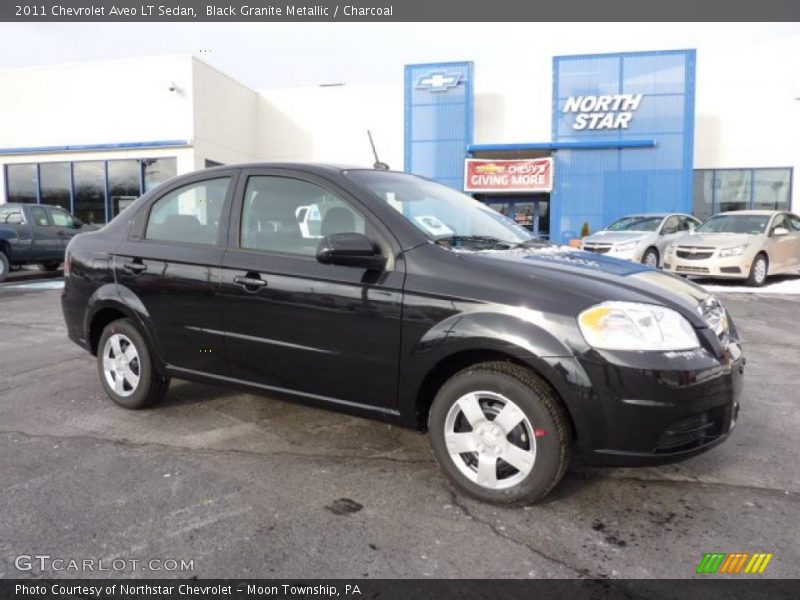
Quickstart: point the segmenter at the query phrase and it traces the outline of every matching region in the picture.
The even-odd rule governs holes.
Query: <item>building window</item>
[[[105,200],[106,180],[105,163],[101,161],[75,162],[73,166],[74,178],[74,196],[75,200],[74,213],[77,218],[83,222],[91,224],[98,223],[105,223],[106,219]]]
[[[71,212],[71,180],[70,163],[41,163],[39,167],[40,183],[41,203],[60,207]]]
[[[141,195],[142,173],[142,168],[139,160],[116,160],[108,162],[108,186],[110,202],[110,219],[115,217]]]
[[[116,216],[144,192],[177,175],[177,161],[173,156],[164,158],[119,160],[10,164],[5,166],[6,188],[6,202],[36,203],[58,206],[76,215],[79,219],[88,223],[103,223]]]
[[[38,191],[37,164],[16,164],[7,166],[7,202],[30,203],[38,203]]]
[[[694,171],[694,188],[693,211],[696,216],[703,219],[720,212],[750,209],[780,210],[789,210],[791,200],[792,168],[759,168],[757,169],[711,169]]]
[[[157,159],[149,159],[142,161],[143,167],[144,192],[147,192],[154,188],[158,185],[170,179],[176,175],[177,171],[176,158],[159,158]]]

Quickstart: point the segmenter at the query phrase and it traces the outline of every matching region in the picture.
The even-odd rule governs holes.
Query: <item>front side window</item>
[[[192,183],[172,191],[155,202],[151,209],[144,238],[152,240],[211,245],[218,243],[219,224],[230,181],[230,177],[226,177]]]
[[[674,215],[668,218],[665,222],[662,231],[663,233],[668,234],[674,233],[680,231],[680,220],[678,216]]]
[[[50,209],[50,213],[51,219],[55,227],[74,227],[75,223],[73,217],[68,213],[62,210],[56,209]]]
[[[277,176],[251,176],[247,182],[242,212],[240,243],[242,248],[280,253],[315,256],[321,237],[339,233],[358,233],[370,235],[367,222],[361,213],[337,195],[315,184],[296,179]]]
[[[366,188],[376,196],[400,213],[429,238],[448,246],[491,247],[512,247],[535,239],[532,233],[507,217],[466,195],[438,183],[408,174],[367,170],[353,170],[346,173],[349,178]]]

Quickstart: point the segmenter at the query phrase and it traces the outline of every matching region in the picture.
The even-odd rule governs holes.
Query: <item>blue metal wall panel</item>
[[[692,208],[692,172],[694,136],[695,50],[664,51],[555,57],[553,64],[552,134],[554,143],[646,139],[655,140],[655,146],[650,148],[558,149],[555,155],[556,182],[551,198],[551,238],[562,243],[578,237],[583,223],[588,222],[592,232],[626,214],[642,212],[680,211],[690,213]],[[642,94],[642,99],[627,128],[574,130],[575,114],[563,111],[569,96],[595,95]]]
[[[473,63],[469,62],[443,63],[409,65],[405,66],[405,171],[428,177],[459,190],[463,189],[464,158],[467,146],[472,143],[473,131]]]

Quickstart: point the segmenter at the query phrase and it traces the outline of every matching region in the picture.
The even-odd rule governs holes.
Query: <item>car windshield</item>
[[[438,183],[405,173],[368,170],[354,170],[346,172],[347,176],[373,193],[403,215],[429,238],[441,244],[454,247],[509,248],[529,243],[535,244],[538,240],[531,232],[506,217],[464,194]]]
[[[622,218],[614,222],[604,229],[608,231],[631,231],[656,232],[664,217],[632,216]]]
[[[716,233],[761,234],[765,232],[769,219],[769,215],[719,215],[712,218],[696,229],[697,233]]]

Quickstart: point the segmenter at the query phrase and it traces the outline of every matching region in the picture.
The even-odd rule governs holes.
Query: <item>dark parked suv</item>
[[[721,304],[699,286],[645,266],[540,242],[520,226],[461,193],[425,179],[398,172],[299,164],[257,164],[210,169],[177,178],[144,195],[102,230],[75,238],[67,247],[63,308],[70,338],[96,356],[101,381],[111,399],[125,408],[143,408],[164,396],[171,377],[229,385],[429,431],[435,457],[446,474],[464,490],[484,500],[512,503],[539,501],[559,482],[573,456],[587,463],[618,465],[658,464],[693,456],[725,440],[735,421],[744,361],[735,327]],[[319,228],[300,228],[298,207],[306,207],[320,219]]]

